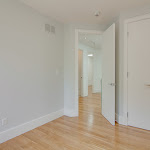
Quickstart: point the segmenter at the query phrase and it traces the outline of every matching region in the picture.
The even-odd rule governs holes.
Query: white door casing
[[[150,71],[149,67],[150,63],[150,16],[149,14],[149,18],[147,18],[128,23],[127,25],[128,33],[127,43],[128,53],[128,93],[127,91],[128,97],[128,125],[136,127],[145,129],[150,130]]]
[[[113,125],[115,125],[115,24],[112,24],[103,34],[103,50],[102,67],[102,115]]]

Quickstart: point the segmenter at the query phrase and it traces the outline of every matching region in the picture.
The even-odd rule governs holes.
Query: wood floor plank
[[[89,89],[89,93],[88,97],[83,98],[79,98],[79,117],[69,118],[71,117],[64,116],[58,119],[44,125],[35,129],[15,138],[4,143],[0,145],[0,150],[150,150],[150,131],[140,129],[132,127],[120,125],[116,123],[116,126],[112,126],[101,114],[101,97],[100,93],[93,94],[90,86]]]

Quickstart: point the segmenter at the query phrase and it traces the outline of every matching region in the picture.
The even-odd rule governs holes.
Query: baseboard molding
[[[93,89],[92,93],[100,93],[101,91],[101,89]]]
[[[69,110],[66,111],[65,109],[64,114],[65,116],[70,117],[78,117],[78,112],[73,110],[67,111]]]
[[[123,125],[127,125],[127,122],[125,118],[124,117],[117,114],[115,114],[116,122],[119,124]]]
[[[56,112],[51,113],[47,115],[36,119],[26,123],[20,125],[5,131],[1,132],[0,135],[0,143],[6,142],[7,141],[11,139],[27,132],[36,128],[45,124],[58,118],[63,116],[64,114],[64,110],[63,109]]]

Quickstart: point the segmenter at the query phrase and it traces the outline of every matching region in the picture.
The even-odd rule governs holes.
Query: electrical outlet
[[[2,121],[2,126],[4,126],[8,124],[8,118],[3,118]]]

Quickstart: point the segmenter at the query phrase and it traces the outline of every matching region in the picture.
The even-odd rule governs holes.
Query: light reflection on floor
[[[97,118],[97,114],[99,114],[100,116],[101,112],[101,94],[99,93],[92,93],[92,86],[89,86],[88,95],[87,97],[80,97],[79,100],[79,117],[84,117],[85,121],[87,121],[87,123],[89,127],[93,127],[93,122],[97,121],[94,119]]]

